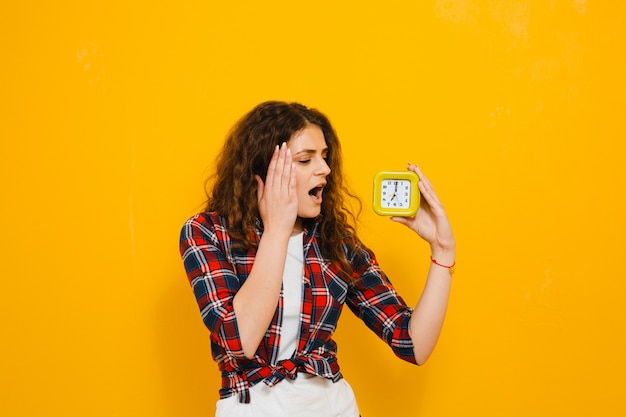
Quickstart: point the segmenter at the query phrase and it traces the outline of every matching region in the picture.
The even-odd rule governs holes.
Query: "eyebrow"
[[[315,154],[317,151],[313,149],[305,149],[297,152],[295,155],[306,154]],[[327,154],[328,150],[328,147],[326,147],[321,150],[321,152],[322,154],[326,152]]]

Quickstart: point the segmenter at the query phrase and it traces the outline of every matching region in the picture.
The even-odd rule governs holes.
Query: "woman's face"
[[[314,218],[320,214],[322,201],[323,190],[326,183],[326,177],[330,174],[331,170],[326,161],[328,149],[323,133],[320,127],[316,125],[309,125],[298,132],[288,141],[287,146],[291,151],[296,171],[296,183],[298,202],[298,210],[297,215],[301,218]]]

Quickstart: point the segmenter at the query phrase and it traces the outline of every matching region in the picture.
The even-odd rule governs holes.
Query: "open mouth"
[[[322,196],[323,187],[321,186],[319,186],[314,188],[309,191],[309,195],[313,197],[313,198],[317,200],[321,200]]]

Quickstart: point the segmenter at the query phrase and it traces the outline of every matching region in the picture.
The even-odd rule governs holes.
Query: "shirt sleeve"
[[[409,324],[412,313],[412,309],[408,306],[396,291],[388,278],[381,269],[373,253],[369,249],[365,249],[352,256],[353,274],[353,279],[347,301],[349,308],[376,334],[391,347],[396,356],[408,362],[416,364],[413,343],[409,333]]]
[[[223,244],[223,235],[225,231],[221,225],[213,223],[206,215],[196,215],[185,223],[181,231],[180,240],[180,250],[184,266],[202,317],[203,322],[210,331],[212,343],[219,346],[220,354],[226,354],[228,358],[214,358],[219,361],[246,361],[240,338],[233,306],[233,299],[241,285],[233,265],[228,261]]]

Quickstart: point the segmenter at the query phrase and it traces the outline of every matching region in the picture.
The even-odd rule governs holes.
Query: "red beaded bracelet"
[[[455,260],[452,265],[444,265],[438,262],[434,259],[433,258],[431,254],[430,258],[432,262],[433,263],[441,267],[446,268],[449,270],[450,274],[454,274],[454,267],[456,263]]]

